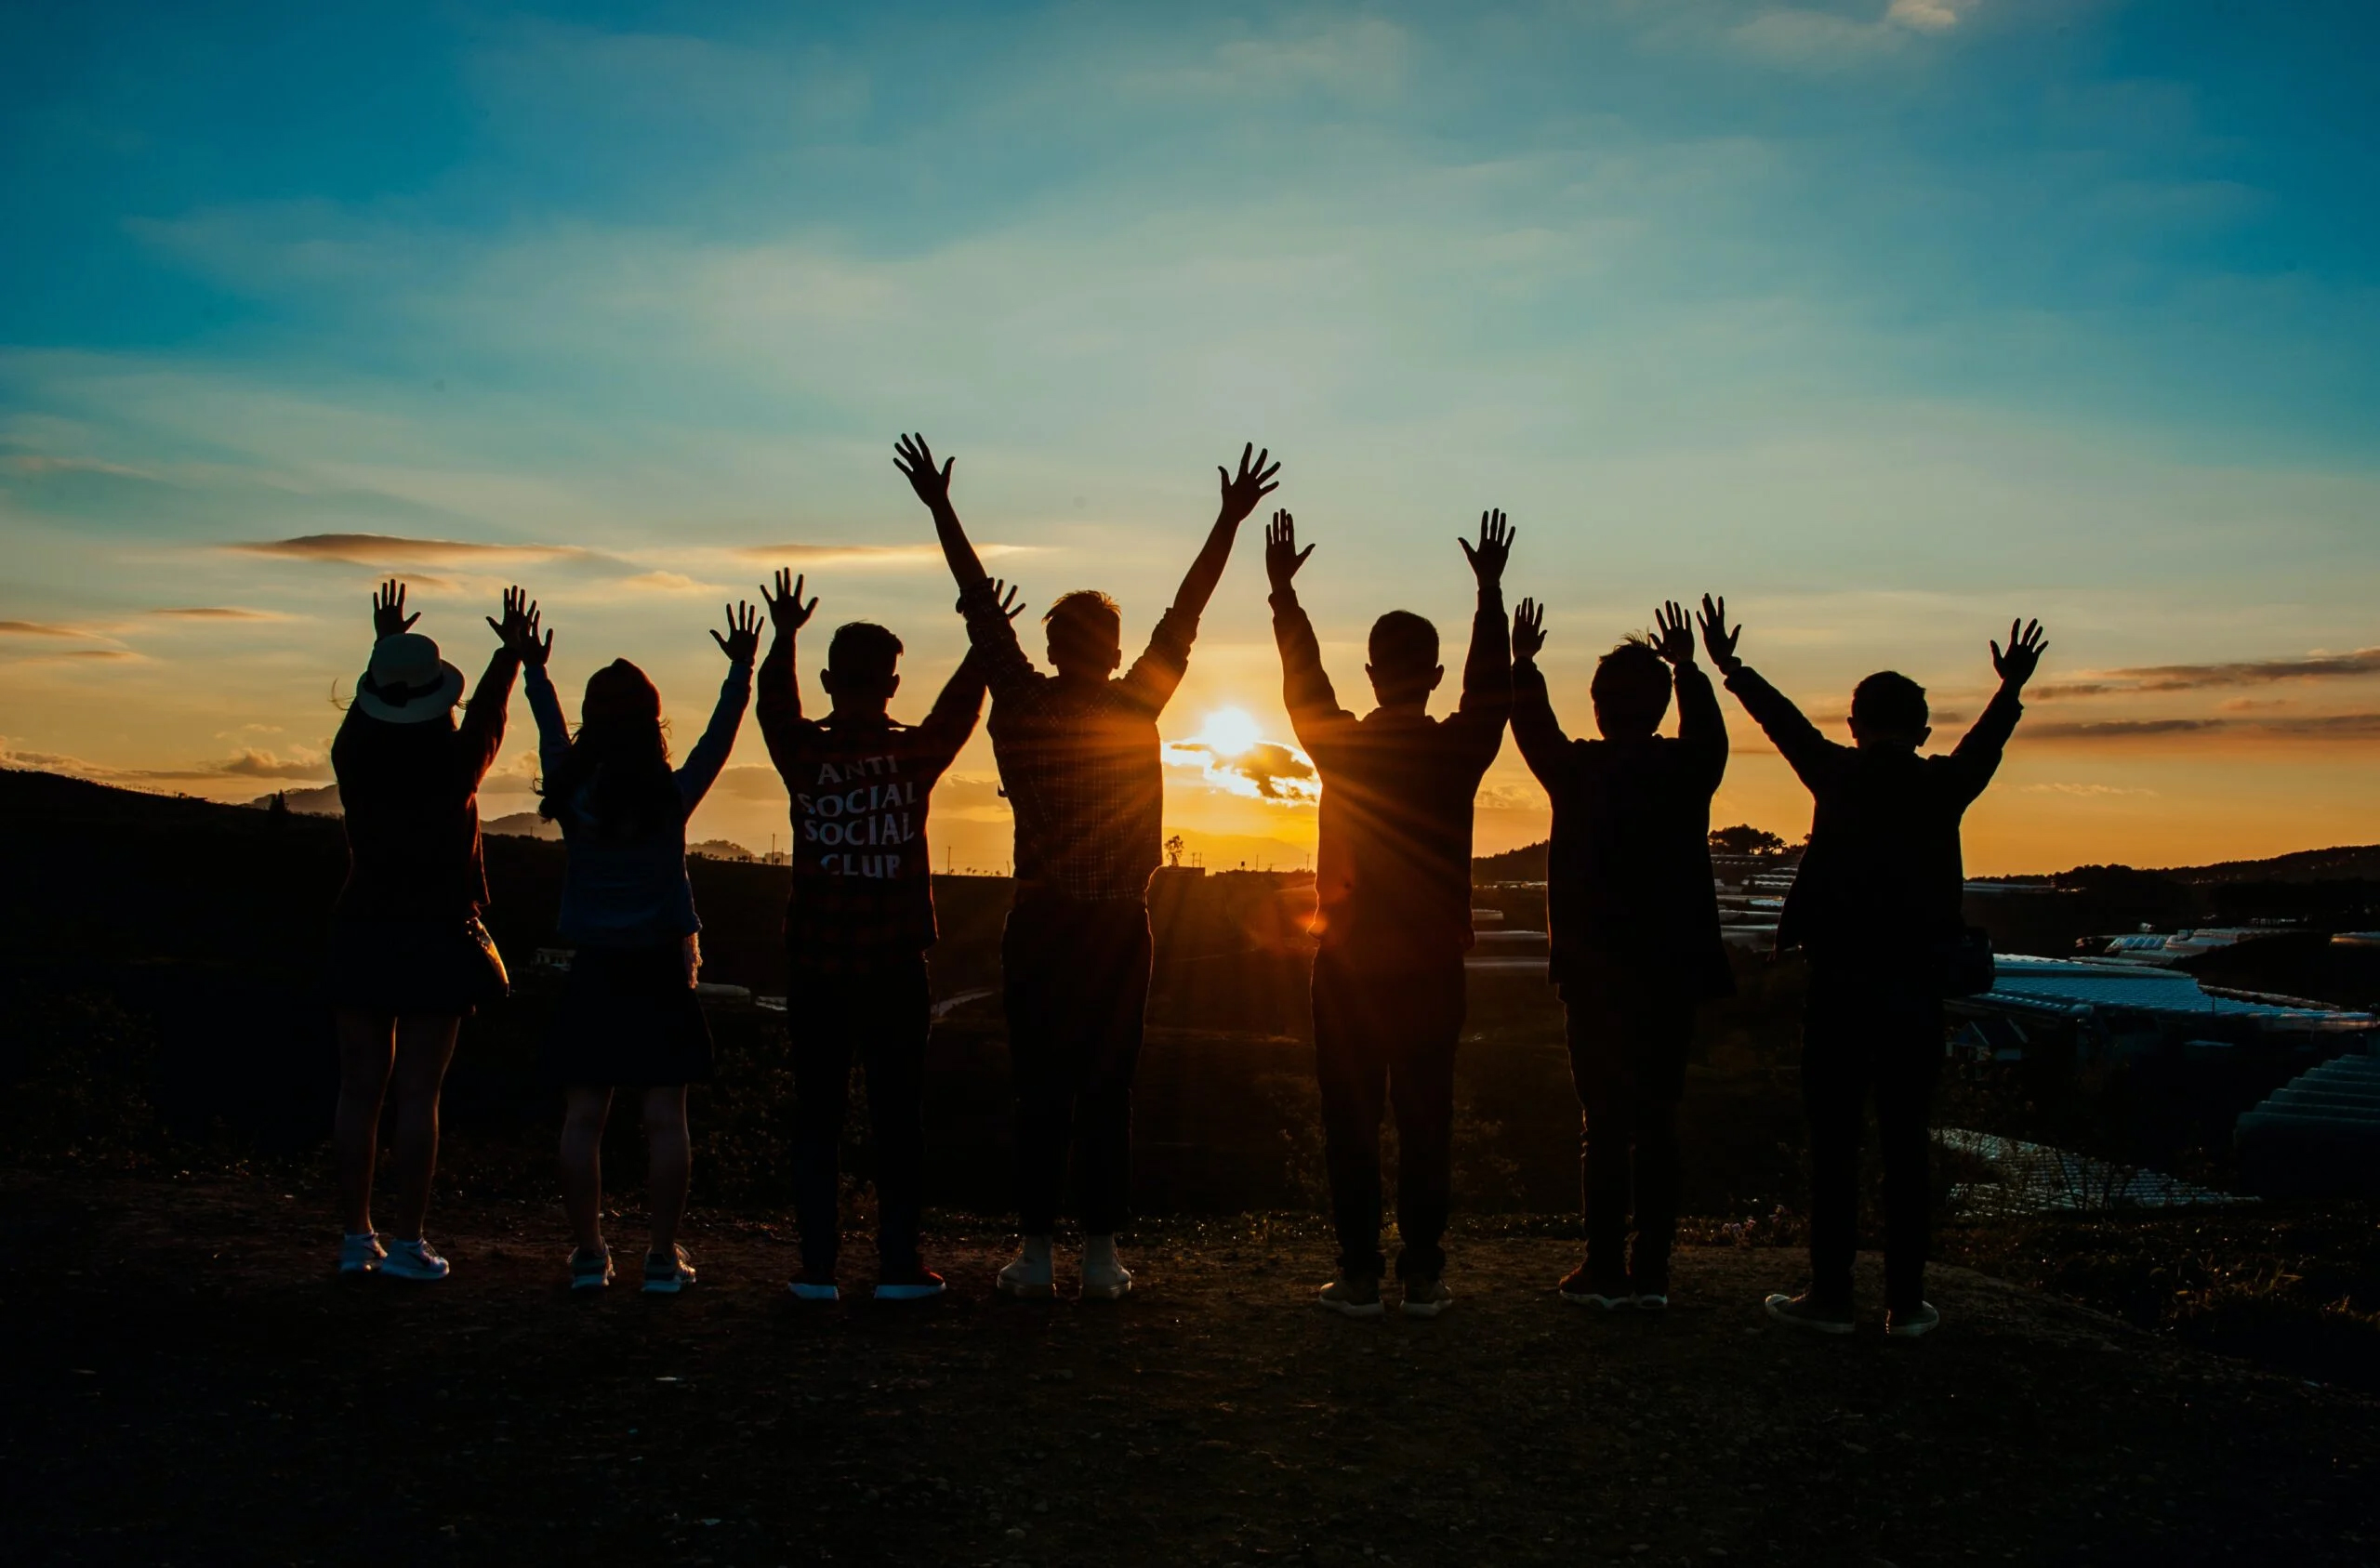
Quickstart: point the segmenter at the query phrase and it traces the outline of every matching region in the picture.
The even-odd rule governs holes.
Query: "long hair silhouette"
[[[541,782],[540,816],[553,821],[584,792],[588,826],[600,841],[633,842],[682,829],[685,813],[669,766],[670,757],[657,689],[637,665],[622,658],[596,671],[588,681],[581,709],[581,722],[563,762]]]

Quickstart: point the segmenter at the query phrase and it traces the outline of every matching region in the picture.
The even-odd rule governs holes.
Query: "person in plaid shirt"
[[[1145,888],[1161,857],[1163,787],[1157,718],[1183,678],[1199,617],[1220,579],[1241,523],[1276,485],[1269,453],[1244,448],[1236,475],[1222,468],[1219,516],[1145,651],[1122,678],[1121,616],[1112,599],[1092,590],[1064,595],[1044,616],[1052,675],[1035,669],[949,501],[953,458],[937,465],[925,441],[911,434],[898,442],[896,463],[931,513],[960,592],[959,606],[993,701],[988,731],[1015,821],[1015,901],[1003,935],[1003,967],[1015,1102],[1021,1255],[998,1273],[998,1288],[1014,1297],[1047,1298],[1055,1292],[1051,1243],[1071,1145],[1080,1137],[1079,1179],[1086,1240],[1081,1292],[1089,1299],[1118,1299],[1131,1287],[1114,1244],[1128,1209],[1131,1088],[1152,965]]]
[[[886,627],[859,621],[834,633],[822,679],[833,705],[823,720],[803,716],[795,659],[797,636],[817,607],[801,597],[805,582],[782,570],[765,596],[775,634],[758,677],[758,718],[768,750],[791,798],[792,873],[786,928],[791,982],[787,1016],[796,1087],[794,1158],[803,1266],[790,1287],[800,1299],[837,1299],[839,1153],[853,1057],[859,1055],[866,1074],[879,1198],[879,1300],[919,1299],[941,1294],[945,1282],[923,1267],[918,1247],[923,1164],[922,1077],[932,1017],[925,953],[937,937],[925,831],[932,788],[972,734],[985,693],[980,657],[971,653],[953,674],[924,722],[912,728],[891,720],[886,710],[899,685],[900,639]]]

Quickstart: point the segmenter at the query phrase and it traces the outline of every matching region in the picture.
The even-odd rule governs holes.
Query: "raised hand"
[[[990,579],[990,590],[1000,612],[1012,622],[1025,612],[1025,607],[1019,599],[1019,590],[1001,579]]]
[[[740,601],[734,606],[726,608],[727,631],[725,636],[715,630],[711,632],[715,641],[734,664],[751,664],[758,652],[760,613],[747,601]]]
[[[1515,534],[1500,508],[1482,513],[1478,544],[1475,548],[1468,540],[1458,539],[1482,588],[1500,585]]]
[[[1302,551],[1297,547],[1293,516],[1285,509],[1276,509],[1265,534],[1265,564],[1268,579],[1275,593],[1285,592],[1290,588],[1294,576],[1316,547],[1310,544]]]
[[[1541,650],[1546,640],[1543,608],[1533,600],[1525,598],[1514,609],[1512,634],[1512,652],[1515,661],[1532,661]]]
[[[406,586],[392,578],[375,593],[373,600],[373,621],[376,639],[408,631],[419,618],[418,613],[407,616],[405,609]]]
[[[1218,521],[1236,524],[1250,515],[1263,497],[1277,488],[1278,463],[1268,463],[1269,450],[1253,451],[1251,443],[1245,443],[1236,476],[1218,466],[1221,490]]]
[[[819,603],[815,596],[801,603],[807,575],[797,576],[787,569],[779,569],[774,575],[774,592],[767,584],[760,587],[771,621],[779,636],[792,636],[809,622]]]
[[[1657,636],[1657,652],[1675,668],[1682,668],[1693,662],[1695,644],[1694,633],[1686,612],[1676,601],[1667,601],[1657,613],[1655,626]]]
[[[1703,644],[1713,663],[1724,672],[1732,673],[1738,662],[1735,652],[1741,631],[1740,624],[1731,630],[1727,628],[1724,596],[1716,598],[1705,593],[1701,601],[1700,626]]]
[[[1994,667],[2004,685],[2020,687],[2031,679],[2047,646],[2043,634],[2037,620],[2021,623],[2013,620],[2004,652],[1996,639],[1990,645]]]
[[[487,618],[487,624],[497,635],[505,651],[518,658],[524,665],[544,666],[553,640],[550,631],[539,640],[540,614],[536,602],[528,599],[524,589],[509,586],[503,597],[503,619]]]
[[[949,505],[949,489],[956,457],[945,459],[938,469],[929,445],[919,434],[904,434],[896,443],[896,466],[908,480],[919,499],[930,508],[944,508]]]

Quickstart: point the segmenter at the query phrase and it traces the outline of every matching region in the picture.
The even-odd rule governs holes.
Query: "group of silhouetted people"
[[[1559,1293],[1594,1310],[1665,1308],[1681,1177],[1676,1117],[1699,1005],[1731,991],[1710,850],[1710,804],[1727,767],[1727,732],[1687,614],[1675,602],[1599,660],[1590,691],[1599,739],[1566,736],[1539,668],[1544,612],[1525,599],[1507,621],[1501,588],[1514,534],[1498,510],[1461,546],[1478,591],[1456,711],[1428,714],[1444,673],[1436,627],[1405,610],[1381,615],[1368,639],[1370,712],[1342,707],[1294,584],[1308,557],[1288,511],[1275,511],[1263,551],[1289,718],[1321,781],[1312,1019],[1338,1265],[1318,1303],[1350,1317],[1383,1315],[1382,1125],[1395,1118],[1399,1305],[1414,1317],[1445,1311],[1456,1057],[1464,1016],[1474,797],[1509,726],[1553,805],[1547,922],[1580,1105],[1585,1258]],[[759,669],[758,721],[791,803],[787,1025],[795,1084],[793,1162],[802,1256],[796,1298],[838,1299],[840,1148],[853,1062],[864,1072],[879,1199],[879,1299],[924,1299],[945,1289],[920,1255],[926,1052],[932,1018],[925,955],[937,935],[925,835],[932,793],[990,702],[989,737],[1014,822],[1014,899],[1002,939],[1021,1245],[994,1285],[1023,1299],[1057,1293],[1053,1239],[1071,1163],[1084,1238],[1080,1295],[1112,1301],[1132,1288],[1115,1240],[1129,1219],[1131,1094],[1154,957],[1145,891],[1162,855],[1164,782],[1158,726],[1242,525],[1276,484],[1279,465],[1250,448],[1221,477],[1219,513],[1173,600],[1129,669],[1116,601],[1090,589],[1064,594],[1045,613],[1046,671],[1022,647],[1015,591],[987,575],[950,501],[953,464],[904,436],[895,461],[933,519],[971,648],[919,725],[892,719],[903,641],[886,626],[854,621],[835,630],[820,677],[829,711],[804,712],[796,646],[818,602],[786,571],[762,594],[774,636]],[[685,824],[723,767],[753,690],[760,616],[745,604],[713,635],[731,666],[707,730],[674,769],[656,688],[625,659],[589,677],[574,734],[546,669],[554,639],[518,588],[489,624],[501,644],[456,722],[464,679],[417,633],[393,581],[374,600],[376,646],[333,749],[352,861],[334,917],[332,982],[344,1074],[336,1128],[345,1271],[435,1280],[449,1267],[421,1235],[436,1148],[438,1092],[462,1016],[506,995],[505,968],[486,932],[476,790],[497,754],[516,672],[538,723],[541,812],[560,827],[569,862],[556,929],[575,952],[540,1066],[564,1100],[562,1166],[575,1290],[610,1285],[598,1151],[615,1089],[641,1089],[650,1161],[644,1290],[674,1294],[696,1277],[677,1232],[690,1180],[685,1087],[710,1075],[712,1042],[695,995],[700,926],[685,868]],[[1872,1098],[1884,1163],[1887,1333],[1920,1336],[1938,1321],[1924,1298],[1929,1099],[1943,1054],[1943,1000],[1990,984],[1990,945],[1962,920],[1960,820],[1995,770],[2044,646],[2035,623],[1991,645],[2000,691],[1953,752],[1931,757],[1924,691],[1892,671],[1859,682],[1846,746],[1831,741],[1738,657],[1724,601],[1702,600],[1700,646],[1814,797],[1813,828],[1778,934],[1810,958],[1803,1074],[1812,1173],[1809,1289],[1766,1301],[1772,1318],[1818,1333],[1852,1331],[1859,1144]],[[384,1242],[369,1213],[380,1110],[393,1084],[399,1215]]]

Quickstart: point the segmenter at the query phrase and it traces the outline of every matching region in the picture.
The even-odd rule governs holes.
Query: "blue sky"
[[[2009,870],[2106,857],[2182,861],[2380,835],[2365,799],[2380,693],[2364,665],[2379,537],[2380,217],[2365,191],[2380,107],[2370,7],[1929,0],[1787,7],[1727,0],[1582,0],[1524,7],[87,7],[0,15],[0,743],[20,758],[237,797],[260,777],[320,778],[331,690],[363,662],[358,605],[376,569],[409,571],[458,663],[483,657],[482,600],[512,575],[538,589],[562,634],[563,684],[616,652],[649,664],[678,707],[699,706],[716,678],[702,620],[773,558],[810,564],[831,617],[882,617],[906,636],[919,700],[959,648],[924,521],[888,466],[892,432],[916,427],[959,455],[961,509],[1034,600],[1095,582],[1147,626],[1211,514],[1211,467],[1253,436],[1285,458],[1284,502],[1319,545],[1309,596],[1345,688],[1369,616],[1398,603],[1460,626],[1468,586],[1448,534],[1494,504],[1522,528],[1513,586],[1553,603],[1549,671],[1579,725],[1591,657],[1667,596],[1728,591],[1762,667],[1831,713],[1858,673],[1895,664],[1970,713],[1988,675],[1981,642],[2019,611],[2051,622],[2062,682],[1976,827],[1979,861]],[[1228,704],[1281,729],[1256,549],[1245,547],[1217,602],[1170,734]],[[1310,838],[1311,814],[1184,786],[1183,822],[1223,846]],[[1807,819],[1774,759],[1746,755],[1721,805],[1792,831]],[[1540,832],[1542,806],[1509,756],[1482,806],[1488,842]],[[969,856],[997,858],[998,808],[983,788],[950,818]],[[712,813],[749,842],[777,808],[762,775]],[[330,551],[278,542],[342,533],[412,541]],[[2164,683],[2126,671],[2221,665],[2234,674]]]

